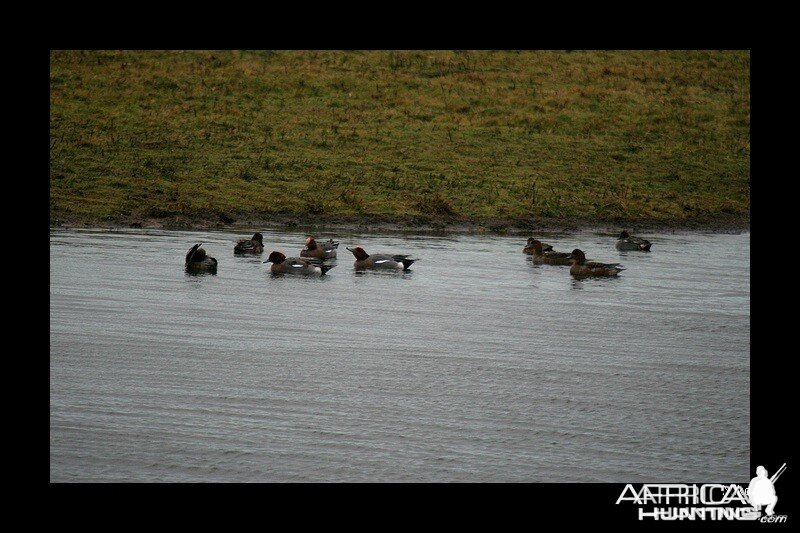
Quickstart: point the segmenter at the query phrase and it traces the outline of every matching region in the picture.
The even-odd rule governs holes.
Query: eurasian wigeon
[[[407,255],[397,254],[376,254],[370,255],[366,253],[362,247],[346,248],[352,252],[356,259],[353,266],[357,269],[384,269],[407,270],[416,260]]]
[[[648,240],[638,237],[630,236],[627,231],[622,231],[616,243],[616,249],[624,251],[631,251],[636,250],[645,251],[649,251],[652,244]]]
[[[570,274],[577,277],[600,276],[615,276],[624,269],[619,263],[602,263],[594,261],[587,261],[584,252],[579,249],[574,249],[572,253],[572,265],[570,268]]]
[[[312,258],[305,258],[287,257],[282,253],[274,250],[263,263],[272,263],[270,269],[272,273],[277,274],[323,275],[336,265],[325,265],[320,259]]]
[[[317,243],[313,237],[308,237],[305,242],[306,247],[300,252],[300,257],[308,257],[324,259],[336,258],[336,249],[339,243],[332,240],[322,243]]]
[[[527,245],[523,249],[523,253],[530,255],[532,255],[534,250],[533,246],[533,242],[538,240],[532,237],[527,239]],[[544,251],[550,251],[553,249],[551,245],[537,241],[541,243],[542,249]]]
[[[201,247],[202,243],[198,243],[193,246],[186,255],[185,260],[185,266],[188,271],[196,272],[199,271],[205,271],[216,272],[217,268],[217,261],[215,258],[208,256],[205,250]]]
[[[543,251],[543,244],[539,241],[534,239],[530,246],[533,248],[532,257],[532,261],[537,264],[560,265],[571,265],[572,254],[564,252],[557,252],[552,250],[548,251]]]
[[[263,243],[263,237],[261,233],[255,233],[251,239],[243,239],[238,241],[234,249],[234,253],[239,254],[243,254],[247,253],[258,254],[262,253],[264,248]]]

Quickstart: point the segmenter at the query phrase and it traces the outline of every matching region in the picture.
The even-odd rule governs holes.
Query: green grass
[[[644,52],[304,51],[92,52],[52,51],[50,58],[50,220],[125,220],[179,215],[227,221],[279,213],[313,216],[405,214],[472,218],[534,216],[680,220],[688,217],[747,214],[749,206],[749,52]]]

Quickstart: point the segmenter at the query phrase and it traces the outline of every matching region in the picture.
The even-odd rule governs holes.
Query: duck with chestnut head
[[[193,246],[186,255],[185,260],[185,267],[188,272],[216,272],[217,268],[217,261],[215,258],[208,256],[205,250],[201,247],[202,243],[198,243]]]
[[[579,249],[574,249],[572,253],[571,265],[570,270],[570,274],[576,277],[606,277],[617,276],[619,272],[626,270],[618,263],[603,263],[595,261],[587,261],[584,252]]]
[[[356,259],[354,266],[357,270],[370,269],[409,270],[410,266],[418,259],[413,259],[410,255],[396,254],[376,254],[368,255],[362,247],[346,248],[352,252]]]
[[[623,230],[620,234],[616,243],[616,249],[623,251],[649,251],[652,244],[648,240],[638,237],[630,236],[628,232]]]
[[[234,248],[234,254],[258,254],[262,253],[264,249],[263,242],[263,234],[256,232],[251,239],[243,239],[238,241]]]
[[[336,258],[336,249],[339,243],[335,242],[331,239],[323,243],[319,243],[311,236],[305,240],[305,248],[300,253],[300,257],[307,257],[325,259]]]
[[[262,263],[272,263],[270,269],[273,274],[309,275],[316,276],[325,275],[327,271],[336,265],[328,265],[323,263],[322,260],[315,258],[308,258],[286,257],[283,253],[276,251],[272,251],[267,260]]]

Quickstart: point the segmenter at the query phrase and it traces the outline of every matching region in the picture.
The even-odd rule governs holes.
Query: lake
[[[336,266],[323,278],[273,277],[263,261],[272,249],[298,256],[307,233],[264,231],[265,254],[255,257],[234,257],[234,242],[255,232],[52,229],[50,233],[50,481],[64,482],[748,482],[750,471],[750,234],[645,233],[654,244],[650,253],[616,251],[615,236],[586,232],[540,236],[560,252],[580,248],[593,260],[622,263],[626,269],[615,279],[574,280],[566,267],[534,265],[523,252],[526,236],[317,233],[318,240],[340,240]],[[420,259],[406,273],[356,273],[347,246],[360,245],[369,253],[409,253]],[[197,241],[219,262],[217,275],[188,275],[183,268],[184,254]]]

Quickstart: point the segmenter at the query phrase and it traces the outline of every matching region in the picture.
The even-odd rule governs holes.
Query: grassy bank
[[[247,52],[50,52],[50,223],[97,221],[114,223],[187,220],[203,225],[296,216],[303,220],[400,217],[465,220],[572,217],[583,220],[662,221],[666,223],[747,216],[749,205],[749,54],[745,52]]]

